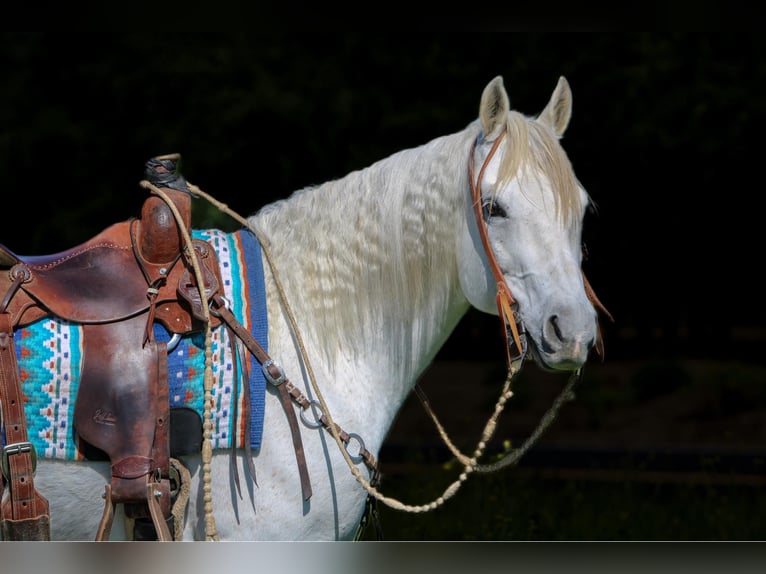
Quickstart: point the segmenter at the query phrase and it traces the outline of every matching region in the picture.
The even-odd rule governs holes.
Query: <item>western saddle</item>
[[[204,280],[206,300],[224,294],[216,253],[206,241],[191,240],[198,265],[192,265],[191,254],[178,223],[191,230],[191,191],[178,170],[179,154],[155,157],[146,163],[146,177],[167,199],[152,195],[144,201],[140,217],[114,224],[81,245],[53,255],[18,256],[0,244],[0,396],[5,445],[2,454],[2,468],[0,524],[3,540],[50,540],[49,502],[33,487],[37,455],[27,435],[23,398],[13,338],[14,331],[49,315],[83,325],[83,355],[80,384],[74,407],[74,430],[79,451],[87,458],[108,459],[111,463],[111,482],[105,486],[105,508],[96,540],[108,539],[116,504],[123,502],[126,516],[134,519],[134,540],[171,540],[176,537],[171,506],[178,489],[178,474],[170,448],[171,417],[168,394],[167,343],[157,341],[153,334],[154,323],[160,323],[170,334],[180,336],[221,324],[220,315],[206,314],[201,307],[202,299],[193,269],[200,269]],[[197,415],[197,433],[201,436],[202,422]]]

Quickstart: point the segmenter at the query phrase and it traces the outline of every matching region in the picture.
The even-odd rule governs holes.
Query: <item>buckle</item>
[[[8,457],[11,455],[19,454],[27,452],[30,453],[32,466],[32,473],[36,473],[37,461],[37,455],[33,443],[26,441],[28,442],[22,442],[10,444],[4,447],[2,453],[2,474],[8,482],[10,479],[10,467]]]
[[[275,363],[272,359],[269,359],[263,363],[261,367],[265,378],[268,382],[274,386],[278,386],[285,382],[286,378],[283,368]],[[275,378],[271,374],[268,368],[272,366],[278,370],[279,376]]]
[[[518,349],[515,344],[510,326],[506,325],[506,339],[508,343],[509,352],[514,348],[518,353],[510,358],[512,362],[522,360],[526,357],[528,350],[528,342],[526,328],[522,320],[516,323],[522,348]]]

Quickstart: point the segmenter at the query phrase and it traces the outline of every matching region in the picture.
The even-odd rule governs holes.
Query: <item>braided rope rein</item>
[[[516,463],[537,440],[554,419],[561,405],[573,397],[572,388],[581,375],[581,370],[576,371],[544,416],[535,430],[520,448],[508,453],[495,463],[487,465],[478,463],[497,427],[497,422],[507,402],[513,395],[510,384],[521,368],[524,357],[509,364],[508,373],[493,412],[486,424],[472,456],[465,455],[455,446],[425,398],[421,394],[421,401],[445,443],[456,458],[464,467],[458,478],[447,486],[441,495],[426,504],[412,505],[384,495],[363,476],[344,445],[340,435],[339,426],[334,423],[326,402],[318,385],[294,314],[288,301],[270,250],[270,244],[260,231],[246,219],[187,180],[187,185],[193,196],[201,197],[254,233],[259,241],[270,268],[276,287],[297,342],[310,382],[327,420],[326,426],[336,443],[353,476],[370,495],[393,509],[413,513],[424,513],[438,508],[455,495],[472,472],[486,473],[496,471]],[[182,216],[169,196],[150,182],[142,180],[140,185],[160,197],[171,210],[184,240],[190,262],[195,274],[206,324],[205,347],[203,432],[202,460],[205,537],[209,542],[219,540],[213,509],[211,469],[212,453],[211,431],[212,387],[213,383],[212,364],[212,331],[207,297],[204,291],[204,278],[195,254],[191,236],[183,221]]]
[[[473,471],[480,473],[488,473],[497,471],[516,464],[521,458],[537,441],[554,420],[563,404],[574,399],[574,387],[582,377],[582,369],[578,369],[570,376],[565,386],[554,400],[552,404],[542,417],[538,425],[521,446],[503,455],[496,462],[489,464],[473,464]],[[427,399],[422,393],[418,393],[425,410],[434,423],[440,436],[450,451],[461,464],[468,465],[472,463],[472,459],[460,451],[454,444],[431,407]],[[500,401],[497,402],[496,411],[500,406]]]

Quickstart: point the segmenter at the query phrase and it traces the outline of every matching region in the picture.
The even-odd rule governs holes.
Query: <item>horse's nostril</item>
[[[595,337],[589,340],[587,344],[587,349],[590,350],[594,348],[596,340]]]
[[[558,340],[563,340],[563,335],[560,328],[558,324],[558,315],[552,315],[549,320],[550,323]]]

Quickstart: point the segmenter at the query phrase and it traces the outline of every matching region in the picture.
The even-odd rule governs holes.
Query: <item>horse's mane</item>
[[[439,315],[449,293],[451,277],[456,277],[457,263],[455,259],[456,229],[464,210],[465,197],[453,190],[468,189],[466,150],[470,144],[470,136],[456,134],[436,139],[422,146],[402,151],[339,179],[303,189],[260,210],[253,221],[269,240],[280,274],[286,276],[286,288],[305,336],[311,336],[314,343],[328,350],[327,360],[334,360],[337,349],[351,361],[356,353],[369,352],[363,345],[382,336],[390,346],[382,355],[393,351],[400,364],[390,366],[409,369],[417,354],[417,345],[440,327],[445,318]],[[413,317],[422,317],[424,311],[435,320],[429,324],[413,323]]]
[[[340,349],[343,360],[353,361],[356,354],[375,352],[364,345],[383,339],[389,348],[379,354],[398,358],[388,367],[410,375],[420,348],[433,334],[443,332],[446,322],[455,322],[465,309],[445,309],[457,276],[456,248],[459,229],[469,195],[468,150],[481,129],[477,120],[462,131],[395,154],[337,180],[299,190],[286,199],[267,205],[253,217],[254,224],[266,235],[303,335],[328,353],[324,358],[332,366]],[[579,208],[580,200],[571,164],[555,138],[543,125],[512,111],[508,117],[508,143],[501,166],[501,179],[512,178],[522,166],[531,165],[548,174],[556,194],[556,209],[566,222]],[[428,317],[428,321],[414,319]]]

